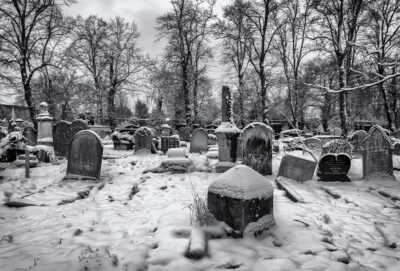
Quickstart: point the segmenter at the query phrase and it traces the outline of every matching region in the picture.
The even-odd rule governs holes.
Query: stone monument
[[[198,153],[207,152],[208,148],[208,135],[206,130],[202,128],[197,128],[193,133],[191,137],[190,146],[190,153]]]
[[[40,145],[53,146],[53,142],[52,127],[53,119],[50,115],[48,111],[48,105],[46,102],[42,102],[41,104],[40,102],[40,113],[37,117],[38,125],[38,138],[37,142],[39,146]]]
[[[153,141],[152,138],[152,134],[150,128],[143,126],[136,130],[134,137],[135,144],[134,149],[135,154],[138,153],[151,153],[152,145]]]

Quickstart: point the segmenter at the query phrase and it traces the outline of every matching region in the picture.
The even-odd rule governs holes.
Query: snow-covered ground
[[[42,164],[31,170],[31,179],[24,179],[24,168],[0,170],[0,190],[0,270],[229,270],[400,270],[400,183],[386,180],[360,181],[362,172],[361,159],[353,160],[350,172],[352,183],[319,183],[314,180],[302,184],[290,183],[304,199],[304,203],[294,203],[286,197],[285,192],[276,188],[275,175],[266,177],[274,186],[274,213],[276,224],[272,230],[257,238],[229,239],[209,239],[207,257],[197,261],[185,258],[184,254],[187,248],[191,230],[189,205],[193,200],[192,185],[200,195],[205,195],[209,185],[220,174],[201,172],[182,174],[142,174],[143,170],[158,166],[166,156],[151,155],[143,156],[132,155],[132,151],[117,151],[105,149],[102,171],[102,182],[76,181],[63,181],[66,169],[66,161],[61,161],[60,165]],[[15,200],[38,205],[19,208],[4,207],[5,202]],[[273,156],[273,174],[278,171],[281,155]],[[195,156],[197,162],[204,157]]]

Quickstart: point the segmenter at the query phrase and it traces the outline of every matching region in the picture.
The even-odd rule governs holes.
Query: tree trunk
[[[267,89],[266,84],[265,73],[263,64],[260,64],[260,73],[259,73],[261,85],[261,94],[262,112],[262,122],[268,125],[269,125],[269,121],[268,116],[269,111],[267,101],[267,94],[266,96]]]
[[[342,136],[347,136],[348,134],[348,121],[347,110],[346,97],[346,93],[345,91],[341,91],[339,94],[339,107],[340,111],[339,113],[341,122]],[[345,87],[345,77],[344,79],[345,74],[343,73],[345,73],[343,65],[343,58],[339,57],[338,61],[339,77],[339,86],[341,90]]]
[[[245,126],[245,122],[244,117],[245,119],[244,112],[244,107],[243,90],[243,75],[239,75],[239,84],[238,88],[239,96],[239,110],[240,124],[242,128]]]
[[[26,63],[23,59],[23,62],[20,66],[20,69],[23,86],[25,100],[27,104],[31,120],[36,130],[38,129],[38,124],[36,118],[36,108],[33,103],[32,99],[32,95],[30,83],[28,80],[27,72],[25,64],[24,63]]]
[[[378,85],[381,92],[384,103],[384,106],[389,128],[391,131],[395,131],[396,130],[395,128],[393,115],[392,108],[391,108],[387,93],[386,92],[383,83],[382,83]]]
[[[111,87],[108,94],[108,112],[109,124],[112,131],[114,131],[116,127],[116,116],[114,100],[115,94],[115,87],[111,86]]]
[[[198,110],[198,103],[197,96],[198,80],[196,76],[194,83],[193,90],[193,108],[194,118],[193,122],[196,124],[198,124],[199,119],[198,118],[199,113]]]

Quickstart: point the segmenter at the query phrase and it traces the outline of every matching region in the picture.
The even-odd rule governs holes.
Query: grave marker
[[[152,134],[150,128],[143,126],[136,130],[134,137],[135,144],[134,151],[136,153],[151,153],[152,145],[153,141],[152,138]]]
[[[190,143],[190,153],[199,153],[206,152],[208,148],[208,135],[205,129],[201,128],[198,128],[193,132]]]
[[[37,132],[35,128],[29,125],[23,129],[23,135],[27,140],[26,144],[30,146],[35,146],[37,143],[37,136],[38,138]]]
[[[89,130],[89,125],[84,121],[80,119],[77,119],[73,121],[70,126],[72,134],[72,138],[73,137],[79,132],[85,130]]]
[[[319,176],[319,181],[327,182],[336,181],[346,182],[350,180],[347,175],[350,169],[351,165],[351,159],[349,155],[345,153],[335,154],[330,153],[322,156],[319,162],[318,167],[318,171],[317,175]]]
[[[71,129],[71,124],[66,121],[62,120],[53,125],[53,139],[54,151],[57,156],[66,157],[68,157],[68,154],[72,138],[73,138],[73,133]]]
[[[281,176],[292,179],[299,182],[303,182],[312,179],[314,175],[315,170],[317,166],[317,162],[306,159],[299,157],[290,155],[286,155],[282,158],[278,172],[277,177]]]
[[[95,132],[89,130],[85,130],[77,133],[73,138],[70,147],[68,159],[67,174],[66,179],[73,179],[77,178],[88,179],[100,179],[101,168],[103,153],[103,146],[99,137]]]

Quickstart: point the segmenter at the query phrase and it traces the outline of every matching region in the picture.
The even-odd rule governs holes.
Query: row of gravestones
[[[369,132],[358,147],[362,150],[363,178],[367,179],[371,177],[377,176],[393,178],[393,148],[391,140],[382,127],[376,125],[371,128]],[[350,181],[349,177],[347,176],[351,166],[351,158],[349,154],[345,153],[327,153],[321,157],[318,163],[318,170],[317,174],[320,181]],[[281,176],[297,180],[302,182],[307,180],[312,179],[317,165],[316,161],[311,161],[289,155],[284,157],[281,162],[280,168],[277,176]]]

